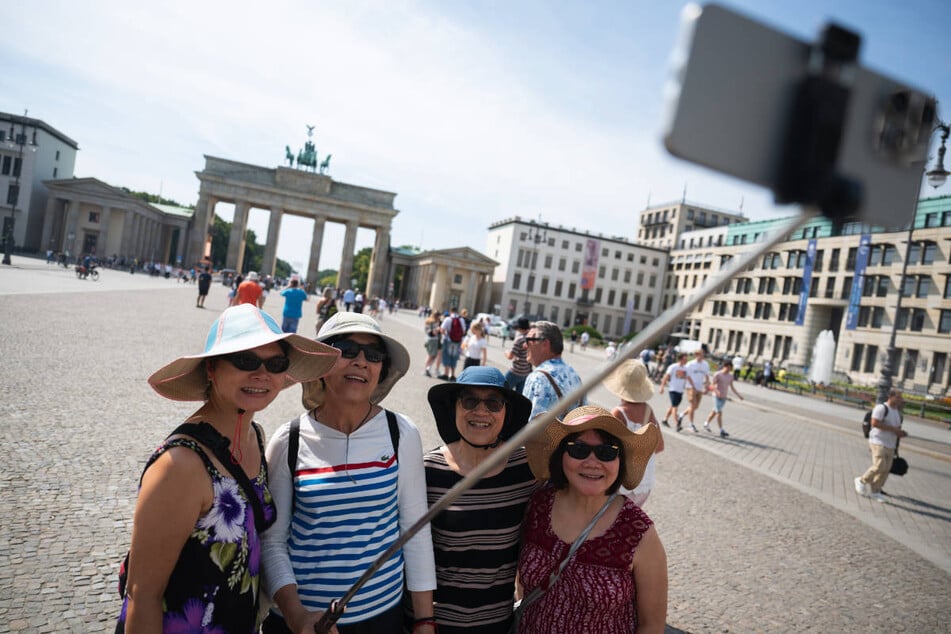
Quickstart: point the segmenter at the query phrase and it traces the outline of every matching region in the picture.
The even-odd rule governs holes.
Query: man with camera
[[[881,491],[890,472],[900,438],[906,437],[908,433],[901,429],[903,419],[901,411],[904,404],[903,396],[900,390],[893,388],[888,391],[888,398],[884,403],[876,405],[871,414],[871,429],[869,435],[869,445],[872,456],[872,464],[862,476],[856,477],[854,481],[856,492],[881,502],[886,500]]]

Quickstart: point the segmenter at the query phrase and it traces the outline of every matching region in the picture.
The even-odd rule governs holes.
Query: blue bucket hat
[[[430,388],[427,396],[435,419],[438,432],[444,443],[448,444],[459,440],[461,436],[456,426],[455,415],[455,403],[460,393],[467,387],[477,387],[498,389],[506,403],[506,416],[498,438],[502,441],[511,437],[527,424],[532,407],[531,401],[518,392],[506,387],[504,375],[497,368],[486,366],[471,366],[464,369],[455,382],[438,384]]]

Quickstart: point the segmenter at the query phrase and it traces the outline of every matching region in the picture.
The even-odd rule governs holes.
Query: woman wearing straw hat
[[[666,555],[652,520],[628,498],[616,494],[620,486],[635,489],[658,442],[659,430],[651,424],[632,432],[607,410],[594,406],[583,406],[570,411],[561,422],[555,421],[527,444],[528,462],[537,479],[550,481],[548,486],[533,494],[523,527],[523,543],[518,566],[519,581],[526,594],[518,629],[519,633],[596,632],[603,634],[664,631],[666,617],[667,583]]]
[[[297,335],[283,333],[275,320],[250,304],[227,308],[211,326],[203,353],[180,358],[159,369],[148,381],[160,395],[173,400],[203,402],[200,408],[160,446],[150,458],[141,479],[124,586],[126,591],[116,631],[183,631],[204,626],[204,631],[251,632],[256,630],[260,552],[259,533],[274,520],[275,510],[268,487],[262,432],[252,417],[271,403],[281,390],[299,381],[314,381],[332,368],[339,353],[328,346]]]
[[[264,632],[311,632],[322,611],[342,597],[375,560],[427,511],[421,440],[417,427],[405,417],[378,406],[410,366],[409,352],[397,340],[384,334],[375,319],[357,312],[338,312],[323,325],[317,339],[341,351],[341,357],[331,371],[318,381],[304,384],[303,402],[307,412],[277,430],[266,450],[272,478],[272,490],[278,510],[275,524],[264,536],[263,553],[265,588],[278,607],[266,619]],[[382,566],[354,596],[336,625],[340,632],[400,632],[403,619],[401,601],[405,581],[417,618],[424,621],[415,634],[431,634],[434,630],[432,596],[436,583],[431,536],[428,525]]]
[[[651,407],[647,403],[654,394],[654,388],[649,376],[649,371],[644,363],[637,359],[629,359],[616,368],[602,383],[612,393],[621,399],[620,404],[610,412],[621,421],[625,423],[630,430],[635,431],[643,425],[659,426]],[[644,475],[636,488],[632,490],[621,487],[621,493],[628,496],[639,506],[643,506],[656,480],[655,471],[656,455],[664,450],[663,434],[661,433],[654,453],[647,464]]]
[[[506,633],[510,629],[521,525],[527,502],[538,485],[528,465],[524,448],[517,448],[506,462],[488,473],[431,521],[437,580],[435,617],[441,634],[476,632],[480,634]],[[528,421],[532,403],[519,393],[506,387],[504,374],[494,367],[475,366],[464,369],[455,383],[444,383],[433,386],[427,393],[438,431],[445,444],[424,456],[429,504],[434,503],[495,452],[501,443],[519,431]]]

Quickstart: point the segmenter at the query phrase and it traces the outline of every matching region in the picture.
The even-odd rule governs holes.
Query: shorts
[[[682,392],[669,391],[669,397],[671,406],[676,407],[681,403],[683,396]]]
[[[722,412],[726,404],[727,400],[726,398],[721,398],[717,395],[714,399],[714,412]]]
[[[439,349],[439,342],[437,337],[430,337],[425,340],[424,346],[426,351],[429,356],[435,356]]]
[[[448,367],[455,368],[457,364],[460,354],[460,350],[461,344],[457,342],[447,341],[443,342],[442,355],[442,365]]]
[[[300,318],[295,318],[284,316],[282,323],[282,332],[287,333],[296,333],[298,328]]]
[[[464,362],[463,369],[473,366],[477,366],[481,365],[481,358],[475,358],[467,357]]]

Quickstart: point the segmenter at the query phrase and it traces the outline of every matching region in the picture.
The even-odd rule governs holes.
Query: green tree
[[[134,191],[124,187],[118,188],[138,199],[150,204],[160,204],[169,205],[186,208],[194,209],[194,205],[183,205],[174,200],[165,198],[161,196],[152,194],[145,192]]]
[[[353,289],[366,289],[372,252],[372,247],[365,247],[355,254],[354,260],[352,278],[357,281]],[[350,280],[341,280],[340,285],[345,288],[349,285]]]
[[[230,239],[231,223],[225,221],[216,214],[214,218],[212,229],[211,259],[214,267],[217,269],[225,268],[228,246]]]

